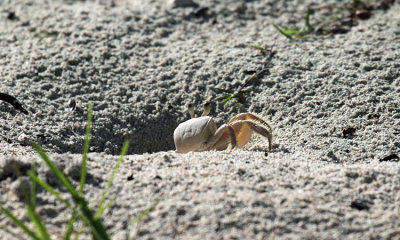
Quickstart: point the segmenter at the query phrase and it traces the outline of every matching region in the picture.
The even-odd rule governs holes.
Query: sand
[[[88,102],[94,103],[94,117],[88,166],[89,176],[85,194],[94,207],[104,189],[125,139],[132,142],[109,196],[117,195],[115,203],[102,217],[113,239],[139,238],[152,239],[400,239],[400,169],[398,161],[400,142],[400,111],[398,107],[400,96],[400,5],[397,0],[389,9],[376,8],[369,19],[359,21],[357,26],[341,25],[345,33],[320,35],[311,34],[298,41],[290,41],[276,31],[272,24],[290,28],[303,26],[305,11],[311,1],[197,1],[198,6],[172,7],[165,1],[37,1],[18,1],[4,0],[0,4],[0,91],[16,97],[30,114],[24,114],[5,103],[0,103],[0,193],[0,202],[21,218],[28,221],[23,205],[24,199],[19,189],[20,184],[12,167],[15,162],[21,167],[24,180],[32,162],[37,162],[39,176],[51,182],[59,190],[65,192],[30,146],[30,142],[40,143],[55,161],[77,185],[86,124]],[[193,104],[200,115],[202,104],[209,101],[212,107],[211,114],[219,126],[238,113],[253,112],[263,117],[273,128],[273,149],[267,154],[268,141],[256,135],[243,150],[174,154],[173,132],[179,123],[191,118],[186,110],[188,104]],[[38,209],[55,239],[60,239],[70,212],[50,194],[40,190],[38,194]],[[246,89],[253,89],[241,99],[234,99],[226,103],[214,100],[222,95],[214,88],[237,89],[255,72],[265,68],[266,56],[249,47],[254,45],[270,48],[276,53],[268,63],[266,72],[250,83]],[[22,233],[0,213],[0,234],[10,239],[16,238],[5,231]],[[139,224],[129,224],[132,219],[158,200],[156,208]],[[330,11],[326,9],[311,14],[311,24],[328,19]],[[347,1],[325,1],[317,6],[341,5]],[[71,111],[69,101],[76,101],[76,108]],[[343,134],[344,128],[353,133]]]

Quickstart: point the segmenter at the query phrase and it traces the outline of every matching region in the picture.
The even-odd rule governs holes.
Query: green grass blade
[[[224,99],[222,102],[225,103],[232,99],[233,97],[233,95],[230,95],[225,98]]]
[[[259,51],[263,51],[266,49],[262,47],[257,45],[251,45],[250,47],[254,49],[261,50]]]
[[[142,212],[139,216],[132,220],[130,224],[135,224],[141,222],[143,219],[145,217],[152,211],[154,210],[161,200],[162,199],[159,199],[157,200],[149,207]]]
[[[57,177],[66,187],[72,196],[73,200],[79,207],[82,213],[85,224],[91,228],[93,235],[96,235],[95,239],[110,239],[102,223],[98,220],[94,219],[94,215],[89,208],[87,203],[74,188],[71,183],[54,164],[43,151],[39,145],[33,144],[34,149],[35,149],[50,168],[51,170]],[[52,193],[54,194],[54,190]]]
[[[75,217],[75,218],[78,217],[84,222],[86,226],[91,227],[93,226],[100,229],[101,230],[96,230],[93,232],[102,232],[103,227],[101,223],[100,224],[95,222],[93,218],[93,214],[87,212],[91,212],[90,211],[87,205],[86,201],[76,194],[77,195],[71,194],[75,202],[80,208],[85,210],[86,211],[82,211],[83,215],[78,212],[77,211],[74,206],[71,205],[68,201],[61,197],[59,193],[46,183],[35,175],[32,171],[29,171],[28,174],[31,178],[46,190],[51,193],[59,200],[65,204],[66,206],[72,210]],[[105,238],[99,237],[95,239],[107,239],[109,238]]]
[[[108,208],[115,202],[116,198],[115,196],[111,199],[103,206],[101,208],[99,207],[96,213],[96,216],[95,217],[97,218],[101,216],[107,208]]]
[[[243,93],[241,92],[239,93],[235,93],[237,94],[232,95],[232,98],[239,98],[243,96]]]
[[[63,238],[63,240],[70,240],[74,229],[74,226],[73,226],[76,220],[75,216],[73,214],[68,222],[67,228],[65,234]]]
[[[43,160],[44,160],[51,170],[61,182],[68,190],[74,197],[74,195],[76,196],[79,194],[78,193],[75,189],[72,184],[69,180],[55,165],[49,158],[42,148],[38,145],[34,143],[33,145],[32,143],[33,148],[36,150]]]
[[[241,91],[234,94],[235,97],[237,94],[243,95],[249,93],[253,91],[253,89],[248,89],[246,90],[241,90]]]
[[[27,235],[33,239],[37,240],[41,240],[39,236],[28,228],[25,224],[14,216],[11,212],[4,208],[2,204],[0,204],[0,209],[13,223],[24,231]]]
[[[68,207],[71,209],[73,209],[73,208],[68,201],[61,197],[60,193],[59,193],[53,188],[45,182],[38,177],[37,176],[33,171],[28,171],[28,173],[27,173],[32,179],[35,182],[45,189],[47,191],[54,195],[57,199],[63,203]]]
[[[282,32],[289,35],[294,34],[298,34],[302,31],[301,30],[297,29],[282,29]]]
[[[82,197],[78,196],[74,201],[76,201],[77,205],[79,205],[81,211],[83,215],[84,216],[85,216],[89,223],[89,227],[93,235],[94,239],[103,240],[109,240],[110,238],[107,232],[106,231],[104,226],[101,221],[97,218],[95,218],[93,213],[89,208],[87,203]]]
[[[30,204],[33,208],[35,211],[36,207],[36,182],[34,181],[33,180],[30,188]],[[36,171],[36,166],[34,161],[32,165],[33,172],[34,171]]]
[[[87,155],[89,150],[90,138],[91,128],[92,118],[92,114],[93,104],[91,103],[89,103],[88,110],[88,116],[86,132],[84,146],[82,163],[81,168],[81,175],[79,191],[82,195],[84,187],[84,186],[86,179],[86,173]]]
[[[83,233],[84,230],[82,229],[76,233],[75,234],[74,240],[79,240],[79,236]]]
[[[27,188],[26,183],[21,177],[22,176],[20,170],[18,166],[14,163],[14,170],[18,178],[19,183],[20,187],[21,191],[22,190],[25,202],[25,204],[29,204],[29,202],[31,199],[31,198],[28,194],[28,192]]]
[[[293,37],[292,37],[286,33],[276,25],[274,24],[272,24],[276,30],[286,37],[287,38],[292,41],[294,41]]]
[[[42,220],[38,214],[36,213],[34,208],[30,205],[26,205],[27,212],[30,219],[34,224],[36,229],[40,236],[40,239],[45,240],[50,240],[50,236],[47,231],[46,227],[44,225]]]
[[[214,100],[219,101],[220,101],[225,99],[231,96],[231,94],[227,95],[225,95],[221,97],[219,97]]]
[[[312,26],[310,24],[310,7],[308,6],[306,11],[305,22],[305,26],[306,26],[308,31],[312,30]]]
[[[88,228],[89,227],[94,240],[106,240],[110,239],[109,235],[108,235],[104,226],[100,220],[95,218],[94,213],[89,209],[88,204],[84,198],[82,197],[83,187],[85,183],[86,173],[86,166],[87,154],[89,147],[89,143],[91,123],[92,104],[90,102],[88,113],[88,123],[86,135],[82,165],[81,172],[81,178],[79,192],[75,189],[71,182],[55,165],[49,158],[44,151],[40,146],[36,144],[32,144],[33,147],[38,153],[41,157],[46,163],[55,175],[67,189],[70,193],[75,203],[80,210],[79,216]],[[55,194],[55,191],[51,192]],[[74,211],[74,214],[78,215]],[[74,208],[71,209],[75,210]]]
[[[214,89],[219,91],[222,92],[226,93],[230,93],[230,94],[234,92],[234,90],[225,89],[219,88],[214,88]]]
[[[97,217],[101,216],[100,209],[102,209],[104,207],[102,206],[106,197],[115,177],[115,176],[119,169],[125,155],[129,147],[129,141],[125,141],[119,158],[114,168],[110,178],[100,200],[98,209],[95,216]],[[105,208],[101,211],[104,212]]]
[[[26,207],[27,213],[32,223],[33,222],[34,223],[36,230],[39,234],[41,239],[46,240],[50,240],[50,236],[40,216],[37,214],[36,209],[36,181],[32,181],[30,185],[30,194],[29,199],[27,196],[27,202]],[[33,163],[32,169],[35,170],[35,166]]]

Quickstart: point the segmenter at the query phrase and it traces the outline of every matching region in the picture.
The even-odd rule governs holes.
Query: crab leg
[[[229,145],[230,142],[231,146],[231,150],[232,149],[236,147],[236,138],[234,130],[231,126],[225,124],[221,126],[220,126],[215,133],[210,139],[207,143],[207,144],[211,149],[222,150],[226,149]]]
[[[228,123],[230,125],[232,125],[232,123],[238,120],[252,120],[260,123],[267,127],[271,133],[272,129],[271,126],[263,119],[260,117],[252,113],[242,113],[232,118]]]
[[[237,141],[234,129],[229,125],[226,127],[228,128],[230,137],[231,143],[230,149],[234,149],[236,147],[237,143]]]
[[[259,124],[256,122],[252,120],[237,120],[230,124],[231,125],[237,135],[237,147],[239,148],[245,145],[250,139],[252,132],[253,131],[267,138],[269,143],[269,151],[271,151],[272,145],[272,136],[271,131],[264,126]],[[267,126],[269,126],[268,123]]]

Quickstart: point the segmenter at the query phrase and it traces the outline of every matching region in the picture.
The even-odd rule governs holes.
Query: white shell
[[[202,151],[207,150],[207,146],[206,144],[209,139],[213,136],[217,128],[212,118],[207,116],[202,117],[193,118],[178,125],[174,132],[174,140],[176,148],[176,152]]]

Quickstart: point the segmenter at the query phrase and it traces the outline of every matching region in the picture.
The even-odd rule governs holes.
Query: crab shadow
[[[179,124],[176,113],[165,113],[156,118],[143,120],[135,118],[125,119],[115,118],[111,117],[109,122],[106,123],[93,121],[92,127],[89,152],[105,152],[106,154],[119,155],[125,141],[129,140],[130,143],[127,154],[136,154],[149,153],[161,151],[166,151],[174,149],[173,134],[174,130]],[[69,152],[72,153],[82,153],[83,147],[83,136],[85,135],[84,126],[81,126],[79,130],[71,131],[71,129],[62,129],[60,134],[63,138],[51,136],[46,136],[46,139],[40,142],[44,146],[51,146],[56,152],[61,153]],[[63,139],[74,138],[80,141],[66,141]]]

